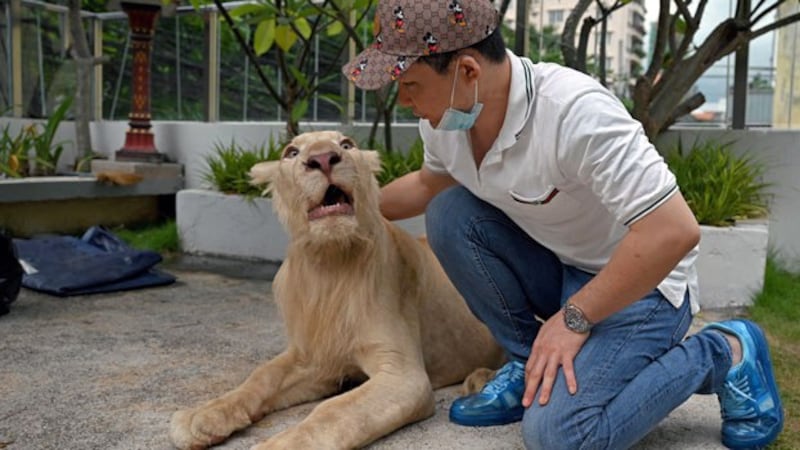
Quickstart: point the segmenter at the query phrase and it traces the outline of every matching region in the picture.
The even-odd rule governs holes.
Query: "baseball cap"
[[[377,6],[373,28],[374,40],[370,47],[362,52],[342,68],[342,72],[358,87],[369,90],[378,88],[395,80],[421,56],[452,51],[468,47],[484,39],[493,32],[498,25],[498,14],[490,0],[381,0]]]

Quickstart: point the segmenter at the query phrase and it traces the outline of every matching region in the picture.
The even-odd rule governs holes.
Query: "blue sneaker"
[[[523,363],[516,361],[510,361],[498,370],[493,379],[487,382],[481,392],[456,399],[451,406],[449,413],[449,420],[457,424],[468,426],[486,426],[501,425],[521,421],[523,414],[522,398],[525,387],[525,367]]]
[[[761,448],[775,440],[782,429],[784,420],[781,402],[773,372],[767,341],[762,331],[754,322],[739,319],[710,324],[705,327],[725,332],[739,338],[742,348],[742,361],[728,371],[724,385],[718,393],[723,418],[722,431],[722,443],[727,447],[733,449],[752,449]]]

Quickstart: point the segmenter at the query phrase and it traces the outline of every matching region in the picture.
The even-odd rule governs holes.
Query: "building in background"
[[[629,89],[643,69],[645,60],[646,12],[643,0],[633,0],[627,5],[614,12],[608,17],[606,39],[606,78],[608,85],[619,97],[630,97]],[[559,35],[563,32],[564,24],[577,0],[530,0],[530,24],[537,29],[544,29],[550,27]],[[593,28],[588,42],[587,61],[589,67],[597,67],[598,63],[601,27],[598,23]],[[597,7],[594,3],[587,11],[586,16],[601,17]],[[580,25],[576,31],[576,39],[580,32]],[[516,11],[513,5],[508,12]],[[603,2],[610,5],[611,1]]]
[[[773,107],[773,128],[800,128],[800,24],[795,23],[778,29],[776,41],[776,54],[775,93]],[[800,12],[800,4],[793,2],[786,2],[778,8],[778,19]]]

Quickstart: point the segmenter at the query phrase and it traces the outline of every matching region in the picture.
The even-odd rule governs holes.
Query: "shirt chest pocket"
[[[572,220],[581,214],[581,203],[573,197],[572,193],[561,189],[550,183],[530,183],[529,185],[521,184],[507,190],[507,198],[506,202],[510,208],[522,217],[533,219],[542,224],[560,224]]]
[[[523,204],[540,206],[550,204],[560,192],[558,188],[549,184],[542,188],[538,188],[523,190],[519,189],[509,189],[508,193],[514,201]]]

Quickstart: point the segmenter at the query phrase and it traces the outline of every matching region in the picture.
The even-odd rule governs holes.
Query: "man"
[[[386,218],[399,219],[426,212],[428,240],[451,280],[508,354],[510,360],[478,394],[457,399],[449,410],[452,422],[470,426],[495,425],[521,420],[526,448],[626,448],[637,442],[693,393],[718,393],[723,417],[722,440],[730,448],[752,448],[774,441],[783,426],[783,415],[764,334],[752,321],[735,320],[713,324],[683,341],[697,306],[696,256],[700,230],[672,175],[641,129],[615,97],[586,75],[552,64],[534,64],[505,50],[492,4],[487,0],[382,0],[376,9],[375,44],[342,69],[359,88],[374,89],[396,80],[399,102],[420,118],[419,131],[426,149],[423,169],[406,175],[383,188],[381,208]]]

